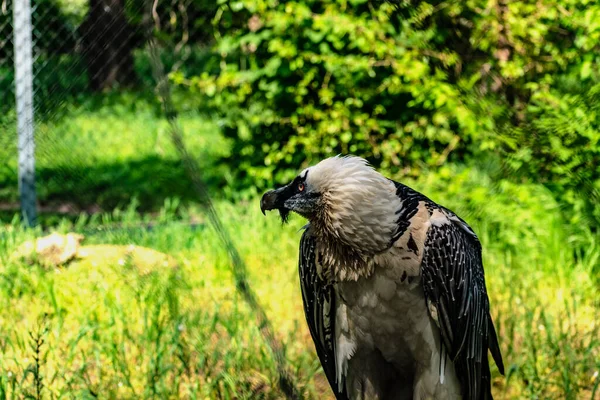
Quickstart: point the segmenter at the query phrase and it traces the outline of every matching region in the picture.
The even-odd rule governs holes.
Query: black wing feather
[[[302,235],[300,246],[299,269],[300,281],[305,315],[314,344],[325,374],[337,400],[347,400],[348,396],[345,387],[345,382],[341,382],[342,391],[338,390],[338,385],[336,381],[335,346],[335,295],[333,286],[320,277],[317,270],[317,259],[316,240],[308,228]]]
[[[431,226],[427,236],[422,264],[422,281],[426,300],[436,307],[442,342],[448,354],[453,361],[461,386],[464,398],[470,400],[491,399],[491,376],[487,354],[489,349],[500,371],[504,375],[504,367],[494,326],[489,311],[489,301],[486,289],[481,254],[481,246],[477,237],[467,224],[448,210],[443,209],[446,214],[450,216],[450,223]]]

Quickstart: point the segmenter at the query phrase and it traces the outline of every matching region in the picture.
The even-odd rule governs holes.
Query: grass
[[[251,314],[237,295],[227,268],[227,257],[219,248],[217,238],[207,229],[193,230],[166,216],[160,228],[152,231],[101,232],[87,237],[85,245],[102,243],[145,246],[169,253],[176,261],[176,266],[136,264],[133,260],[111,256],[115,251],[108,251],[104,257],[76,262],[63,269],[48,271],[39,267],[3,262],[2,275],[6,315],[0,318],[15,328],[0,339],[4,345],[2,360],[4,385],[20,394],[34,390],[35,382],[27,373],[33,364],[34,354],[28,344],[28,333],[37,330],[38,315],[47,315],[49,329],[45,346],[48,356],[40,371],[44,376],[45,390],[57,396],[72,395],[76,397],[94,396],[120,398],[158,397],[217,398],[249,397],[255,391],[275,396],[276,378],[270,355],[263,344]],[[272,315],[284,316],[290,310],[283,307],[293,304],[294,268],[279,268],[265,273],[254,269],[252,280],[261,299],[273,292],[277,299],[268,308]],[[256,214],[240,213],[238,222],[244,222],[247,235],[252,236],[252,228],[267,232],[278,231],[277,221],[258,218]],[[303,354],[304,345],[291,345],[286,351],[295,358],[295,370],[313,374],[317,366],[310,354]],[[301,309],[296,303],[296,318],[277,321],[278,332],[288,343],[297,330]],[[2,232],[7,247],[2,254],[11,254],[17,244],[30,234],[6,227]],[[253,254],[252,263],[266,265],[266,248],[254,253],[250,246],[257,244],[244,241],[239,247],[245,255]],[[283,249],[290,258],[294,249],[291,240]],[[120,222],[135,222],[126,216]],[[235,209],[229,205],[226,211],[234,213]]]
[[[137,228],[122,230],[102,228],[116,222],[133,227],[143,219],[131,210],[57,227],[58,231],[76,230],[87,234],[83,243],[92,254],[65,267],[49,269],[16,261],[8,256],[35,233],[10,224],[0,229],[2,240],[0,275],[0,322],[11,327],[0,334],[1,355],[0,392],[12,398],[41,392],[44,398],[74,397],[79,398],[280,398],[274,362],[255,325],[253,315],[236,292],[226,256],[212,230],[199,225],[192,229],[184,222],[196,217],[193,209],[174,212],[171,206],[152,230]],[[494,370],[494,391],[498,399],[539,398],[570,399],[594,399],[600,397],[598,372],[600,368],[599,298],[591,271],[598,253],[596,237],[579,238],[589,251],[586,259],[576,259],[568,246],[559,245],[564,238],[561,225],[550,225],[548,238],[557,241],[541,258],[535,246],[525,246],[518,255],[499,249],[489,240],[494,236],[481,226],[475,226],[483,241],[487,283],[508,374],[504,379]],[[286,356],[302,390],[310,398],[322,398],[329,393],[304,322],[296,266],[300,218],[294,218],[289,226],[281,226],[274,215],[261,216],[255,201],[248,204],[219,203],[218,208],[251,270],[249,279],[276,328],[276,335],[286,343]],[[174,261],[165,263],[163,258],[129,258],[123,248],[132,244],[165,253]]]
[[[117,93],[90,98],[80,103],[69,103],[57,108],[53,113],[36,122],[36,167],[38,196],[42,206],[52,209],[67,205],[73,210],[90,209],[111,210],[119,206],[127,206],[135,196],[142,210],[157,211],[167,197],[177,197],[187,202],[194,199],[189,180],[180,164],[170,138],[167,121],[162,117],[151,93]],[[214,122],[203,117],[196,110],[183,108],[179,118],[185,135],[186,145],[197,160],[207,184],[216,187],[225,185],[228,171],[216,165],[217,158],[228,153],[229,145],[218,132]],[[0,203],[17,204],[17,139],[15,131],[14,115],[9,113],[0,123],[0,159],[4,161],[0,166]]]

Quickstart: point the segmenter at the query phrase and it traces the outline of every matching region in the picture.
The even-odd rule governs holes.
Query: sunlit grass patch
[[[65,223],[55,228],[60,232],[79,231],[85,234],[79,257],[63,267],[51,268],[15,262],[9,255],[34,234],[13,224],[1,228],[0,323],[9,328],[1,331],[0,381],[5,392],[19,396],[36,391],[34,352],[30,333],[43,332],[42,354],[47,354],[38,370],[44,392],[55,397],[72,396],[79,398],[281,398],[274,361],[256,326],[255,317],[235,290],[228,257],[212,229],[203,223],[201,215],[192,209],[172,212],[177,203],[170,203],[151,226],[131,209],[74,224]],[[599,344],[598,333],[599,299],[592,275],[594,236],[569,237],[558,223],[548,225],[549,232],[517,251],[498,245],[496,234],[477,221],[473,224],[483,242],[487,284],[508,375],[501,378],[494,367],[494,392],[497,399],[544,398],[591,399],[598,396]],[[290,368],[307,398],[325,398],[331,394],[319,365],[303,315],[297,272],[297,250],[303,219],[295,217],[283,227],[276,214],[261,215],[257,201],[246,203],[218,203],[217,208],[249,268],[249,281],[272,322],[277,337],[283,341]],[[577,244],[589,257],[576,257],[572,246],[551,245],[558,240]]]
[[[488,285],[494,314],[502,345],[507,371],[506,379],[497,379],[496,383],[506,392],[508,398],[534,398],[577,399],[581,398],[594,399],[592,393],[595,382],[594,374],[600,366],[600,332],[598,322],[600,315],[598,296],[587,273],[574,270],[571,281],[562,281],[555,276],[546,273],[535,278],[524,276],[522,272],[505,271],[488,273]]]
[[[157,211],[166,198],[177,197],[187,201],[197,199],[191,188],[191,183],[182,166],[170,136],[169,123],[157,109],[156,99],[152,93],[117,93],[89,98],[80,102],[74,100],[65,103],[50,117],[35,119],[35,157],[38,200],[43,206],[56,210],[110,210],[128,205],[135,197],[144,211]],[[212,187],[222,187],[228,178],[229,169],[218,163],[218,159],[230,153],[230,143],[220,133],[216,123],[196,110],[187,110],[180,113],[178,119],[187,148],[201,169],[203,178]],[[18,160],[16,127],[7,123],[0,137],[0,210],[18,205]]]
[[[33,375],[27,372],[32,366],[31,350],[28,344],[29,332],[35,331],[42,314],[48,327],[42,348],[48,355],[40,369],[46,391],[56,396],[64,395],[133,398],[157,396],[162,397],[238,398],[251,397],[256,391],[270,398],[278,398],[277,378],[271,357],[255,325],[255,320],[236,292],[228,268],[228,257],[219,249],[217,239],[207,227],[193,230],[179,221],[165,221],[160,227],[149,231],[141,229],[131,235],[102,231],[85,239],[78,258],[65,266],[49,270],[41,266],[15,263],[6,256],[1,268],[3,310],[0,314],[0,323],[15,328],[3,333],[1,342],[5,344],[2,359],[5,388],[19,396],[34,389]],[[265,263],[264,246],[246,226],[247,237],[240,236],[239,245],[245,255],[253,253],[256,258],[248,257],[252,267],[251,281],[264,302],[271,305],[278,336],[290,343],[298,342],[296,334],[302,317],[300,303],[295,304],[298,313],[291,312],[289,305],[294,298],[295,267],[283,263],[272,265]],[[300,364],[294,368],[311,375],[317,369],[313,357],[306,357],[305,341],[302,346],[290,345],[286,352]],[[7,226],[1,234],[7,239],[6,255],[32,235]],[[244,221],[262,225],[269,221],[245,216],[238,211],[228,220],[238,222],[242,227]],[[165,255],[145,247],[165,251],[174,262],[165,263]],[[270,225],[278,229],[277,222],[270,221]],[[230,205],[226,212],[235,212]],[[243,243],[255,244],[253,249]],[[132,243],[142,247],[130,248]]]

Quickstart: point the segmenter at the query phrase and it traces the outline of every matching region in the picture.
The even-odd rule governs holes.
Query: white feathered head
[[[302,171],[290,184],[264,194],[261,200],[261,211],[277,209],[285,222],[289,212],[293,211],[307,218],[318,234],[322,234],[367,253],[376,253],[388,245],[396,226],[395,213],[401,206],[394,183],[373,169],[364,158],[353,156],[336,156],[324,160]]]

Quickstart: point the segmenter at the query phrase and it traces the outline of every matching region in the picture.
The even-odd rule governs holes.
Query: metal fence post
[[[30,0],[15,0],[13,4],[15,84],[18,135],[19,189],[22,213],[25,223],[29,226],[35,226],[37,218],[35,181],[34,125],[33,104],[33,79],[32,36],[31,9]]]

